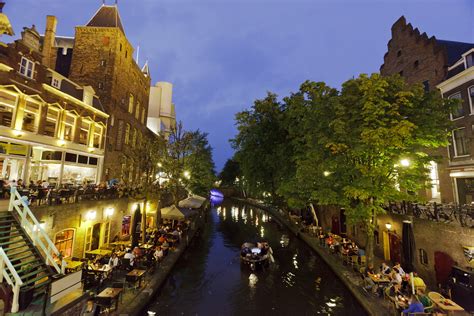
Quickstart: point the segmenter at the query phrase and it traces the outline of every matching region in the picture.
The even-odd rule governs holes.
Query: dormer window
[[[34,68],[34,62],[24,57],[22,57],[20,65],[20,68],[19,73],[29,78],[33,78]]]
[[[466,61],[466,68],[469,68],[474,66],[474,52],[471,53],[465,57]]]
[[[87,104],[92,106],[93,96],[88,92],[84,91],[83,100],[83,102]]]

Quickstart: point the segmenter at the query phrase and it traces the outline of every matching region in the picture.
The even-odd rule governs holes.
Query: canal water
[[[212,209],[207,218],[206,227],[182,256],[174,268],[172,273],[158,295],[148,309],[155,312],[157,316],[179,315],[319,315],[367,315],[363,309],[325,263],[306,244],[295,237],[265,212],[257,208],[226,202],[220,206]],[[271,245],[275,262],[266,269],[252,273],[249,267],[241,265],[239,255],[242,243],[266,239]]]

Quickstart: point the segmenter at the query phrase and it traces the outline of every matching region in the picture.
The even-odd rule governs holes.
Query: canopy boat
[[[260,242],[255,245],[254,243],[246,242],[241,246],[240,256],[242,264],[249,265],[252,270],[254,270],[260,267],[265,266],[274,261],[272,254],[273,252],[271,248],[267,242]]]

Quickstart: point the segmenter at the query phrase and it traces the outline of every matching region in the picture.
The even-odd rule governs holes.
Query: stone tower
[[[69,78],[85,86],[91,86],[99,97],[106,112],[110,115],[105,156],[104,175],[105,180],[115,178],[119,179],[123,177],[126,182],[138,178],[138,166],[131,166],[127,159],[132,154],[128,152],[129,145],[135,146],[136,141],[147,135],[146,122],[149,96],[150,78],[148,73],[143,71],[132,57],[134,50],[127,38],[122,24],[117,5],[102,5],[85,26],[77,26],[75,30],[74,46]]]

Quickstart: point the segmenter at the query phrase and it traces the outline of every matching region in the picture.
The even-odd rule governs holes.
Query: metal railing
[[[457,224],[463,227],[474,228],[474,205],[462,205],[451,203],[446,204],[436,203],[431,203],[423,204],[417,203],[403,202],[401,203],[391,203],[387,206],[386,210],[391,213],[406,215],[411,215],[416,218],[450,224],[449,223]]]
[[[28,205],[28,199],[20,195],[15,187],[12,187],[10,195],[9,212],[16,211],[21,221],[21,225],[30,237],[35,245],[42,254],[47,264],[53,267],[58,273],[63,274],[65,273],[66,262],[63,260],[61,255],[54,244],[41,226],[39,222],[31,211]],[[58,265],[53,255],[57,258],[61,260],[61,266]]]
[[[0,284],[5,279],[7,283],[12,287],[13,293],[13,300],[11,310],[12,314],[18,312],[19,308],[19,298],[20,288],[23,283],[21,279],[8,257],[4,250],[0,246]],[[9,270],[11,274],[11,278],[8,272]]]

